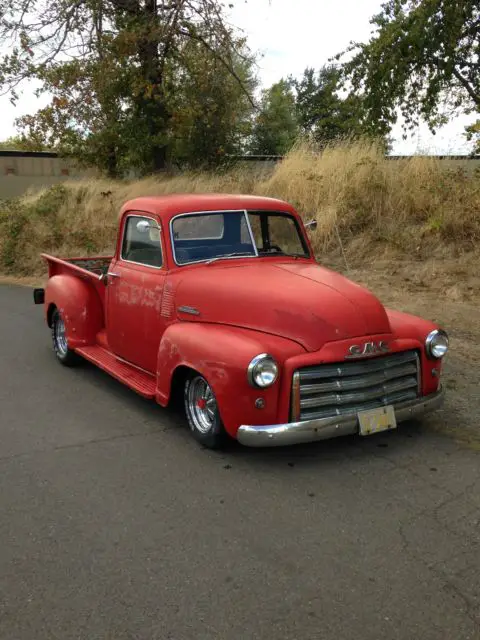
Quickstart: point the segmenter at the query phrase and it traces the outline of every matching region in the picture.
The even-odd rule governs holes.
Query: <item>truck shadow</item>
[[[231,439],[221,451],[209,450],[194,442],[185,420],[181,407],[162,408],[153,401],[144,399],[89,362],[85,362],[73,370],[83,383],[102,388],[102,393],[108,394],[114,401],[122,403],[138,416],[138,427],[144,426],[147,432],[161,432],[185,442],[185,446],[192,445],[196,455],[204,455],[214,463],[221,463],[226,468],[235,464],[253,466],[287,468],[315,466],[332,460],[336,461],[362,457],[376,456],[403,451],[407,456],[409,451],[418,447],[418,443],[432,434],[425,423],[418,421],[411,421],[400,424],[397,430],[369,437],[347,436],[326,440],[283,447],[257,448],[246,447]]]
[[[285,466],[290,467],[316,465],[332,461],[382,455],[402,451],[407,454],[409,450],[416,448],[419,440],[423,440],[426,436],[424,425],[416,421],[401,423],[398,430],[365,438],[358,435],[345,436],[332,439],[294,445],[285,447],[253,448],[244,447],[235,441],[230,442],[224,453],[233,461],[248,461],[254,465],[258,463],[264,466]]]

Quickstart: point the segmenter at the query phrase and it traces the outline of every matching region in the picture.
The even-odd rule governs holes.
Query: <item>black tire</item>
[[[65,327],[63,319],[58,309],[55,309],[52,315],[51,326],[51,331],[53,347],[57,359],[62,365],[71,367],[79,363],[80,357],[72,350],[68,346],[65,334]]]
[[[208,448],[213,449],[218,449],[223,447],[227,440],[226,434],[220,416],[215,396],[210,386],[205,378],[198,374],[193,374],[186,379],[184,389],[184,408],[187,421],[193,436],[199,443]],[[205,402],[205,406],[199,406],[199,402]]]

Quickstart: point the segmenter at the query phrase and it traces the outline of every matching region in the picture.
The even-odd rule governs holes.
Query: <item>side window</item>
[[[272,215],[268,217],[269,225],[270,244],[278,246],[286,253],[297,255],[306,255],[306,251],[302,244],[301,239],[296,226],[295,220],[291,216]]]
[[[129,216],[126,221],[121,254],[122,259],[128,261],[158,268],[162,267],[162,254],[160,234],[160,230],[156,222],[150,218],[138,216]]]

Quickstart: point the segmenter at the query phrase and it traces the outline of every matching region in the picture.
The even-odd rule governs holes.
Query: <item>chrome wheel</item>
[[[198,430],[201,434],[206,434],[210,432],[216,423],[217,415],[217,405],[215,397],[207,381],[203,377],[199,376],[192,379],[187,389],[186,398],[187,410],[194,428]]]
[[[57,359],[61,364],[68,367],[76,365],[81,360],[74,350],[70,349],[68,343],[66,335],[65,324],[63,319],[57,308],[53,310],[51,322],[51,336],[53,349]]]
[[[56,319],[54,330],[54,335],[55,345],[58,352],[61,356],[66,356],[68,352],[68,346],[65,333],[65,325],[62,317],[59,314]]]

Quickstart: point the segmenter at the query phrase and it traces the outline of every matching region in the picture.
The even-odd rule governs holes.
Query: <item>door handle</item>
[[[120,274],[112,272],[107,272],[107,276],[115,278],[119,278],[120,276]]]

